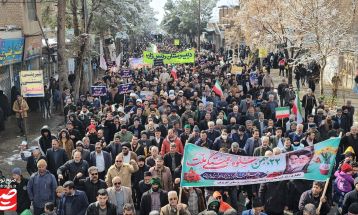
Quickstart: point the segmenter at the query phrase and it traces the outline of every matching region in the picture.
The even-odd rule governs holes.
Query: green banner
[[[336,155],[340,140],[340,138],[333,138],[298,150],[269,157],[263,157],[239,156],[216,151],[190,144],[185,144],[181,181],[181,186],[186,187],[228,186],[232,186],[263,183],[277,181],[296,179],[300,179],[324,181],[329,178],[332,173],[335,162]]]
[[[195,61],[195,51],[193,50],[186,50],[188,51],[179,52],[170,54],[156,53],[148,51],[143,51],[143,59],[144,63],[147,63],[153,65],[155,59],[163,59],[164,64],[177,64],[190,63],[194,63]]]

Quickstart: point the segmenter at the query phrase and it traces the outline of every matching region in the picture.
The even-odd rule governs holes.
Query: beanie
[[[345,172],[346,173],[352,171],[352,169],[351,165],[347,164],[349,163],[344,163],[341,167],[341,171]]]
[[[21,169],[18,167],[16,167],[12,169],[12,174],[21,175]]]
[[[349,213],[354,214],[358,214],[358,203],[356,202],[354,203],[353,203],[349,206],[348,211]]]

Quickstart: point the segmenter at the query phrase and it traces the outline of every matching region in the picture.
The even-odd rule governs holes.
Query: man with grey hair
[[[178,215],[176,214],[185,215],[190,215],[190,213],[186,205],[182,203],[178,203],[178,196],[176,191],[171,191],[169,192],[168,193],[168,200],[169,204],[166,205],[160,209],[160,215]]]
[[[305,205],[305,206],[303,210],[303,215],[316,215],[316,208],[314,204],[309,204]]]
[[[261,146],[254,149],[253,157],[254,156],[264,156],[267,150],[268,151],[272,151],[272,150],[269,145],[270,144],[269,139],[269,137],[265,136],[263,138],[262,136],[262,141]]]

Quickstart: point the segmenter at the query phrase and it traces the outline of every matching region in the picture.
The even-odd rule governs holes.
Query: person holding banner
[[[166,205],[160,209],[160,215],[178,215],[176,214],[183,215],[191,215],[191,214],[188,209],[187,205],[186,205],[182,203],[178,202],[178,196],[176,191],[171,191],[169,192],[168,193],[168,198],[169,204]]]
[[[311,189],[304,192],[301,196],[299,203],[299,209],[302,213],[304,209],[304,207],[308,204],[312,204],[316,206],[317,209],[320,204],[321,201],[322,203],[319,213],[321,215],[326,215],[329,213],[330,209],[330,205],[327,200],[327,196],[322,196],[322,192],[325,184],[323,182],[315,181],[314,181]]]

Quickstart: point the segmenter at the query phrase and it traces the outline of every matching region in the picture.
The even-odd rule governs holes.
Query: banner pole
[[[322,206],[323,203],[321,199],[324,198],[327,190],[330,179],[331,178],[327,178],[325,184],[324,190],[323,190],[321,198],[318,206],[316,212],[318,214],[320,214],[320,210]]]
[[[182,192],[182,188],[180,185],[179,190],[178,204],[182,203],[181,202]],[[177,215],[179,215],[179,212],[181,211],[177,210]]]

